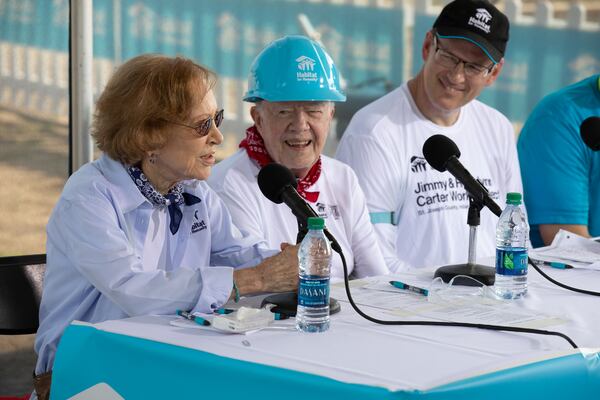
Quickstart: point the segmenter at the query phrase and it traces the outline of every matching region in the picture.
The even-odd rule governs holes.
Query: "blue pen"
[[[535,260],[536,263],[558,269],[570,269],[575,268],[571,265],[559,262],[551,262],[539,260]]]
[[[274,320],[284,320],[289,318],[289,315],[281,313],[275,312],[274,315]]]
[[[232,313],[237,310],[226,308],[220,308],[216,310],[215,309],[214,313],[222,315],[224,315]]]
[[[389,281],[390,284],[395,287],[401,289],[411,291],[415,293],[421,294],[425,296],[428,296],[428,290],[414,286],[409,285],[399,281]]]
[[[207,320],[201,317],[193,315],[192,313],[181,310],[177,310],[177,315],[178,315],[186,319],[191,320],[195,322],[200,325],[207,326],[211,326],[210,321]]]

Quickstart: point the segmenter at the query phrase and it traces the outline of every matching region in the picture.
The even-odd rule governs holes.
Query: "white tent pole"
[[[93,144],[90,132],[93,105],[92,82],[93,44],[92,9],[92,0],[74,0],[70,2],[71,12],[71,83],[71,125],[72,129],[71,142],[72,155],[71,162],[71,172],[76,171],[79,167],[93,159]]]

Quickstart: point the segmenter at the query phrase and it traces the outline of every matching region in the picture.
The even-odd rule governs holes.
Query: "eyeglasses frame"
[[[439,37],[437,33],[434,33],[434,39],[435,51],[434,55],[438,53],[440,50],[452,58],[456,59],[456,64],[451,68],[456,69],[462,62],[463,66],[463,70],[466,76],[470,78],[479,78],[477,77],[485,78],[492,73],[493,69],[496,67],[497,63],[493,63],[491,66],[487,67],[471,62],[465,60],[457,56],[440,45]],[[467,65],[480,71],[474,75],[467,73]]]
[[[177,125],[189,128],[195,130],[199,137],[204,137],[208,135],[212,126],[213,122],[217,128],[220,126],[223,121],[224,117],[224,109],[222,109],[217,111],[214,115],[201,121],[195,126],[182,123],[170,120],[164,120],[167,122]]]

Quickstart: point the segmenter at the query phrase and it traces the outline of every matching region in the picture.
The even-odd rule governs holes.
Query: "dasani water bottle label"
[[[319,278],[305,277],[301,277],[299,280],[298,305],[306,307],[324,307],[328,305],[329,299],[329,278],[317,277]]]
[[[507,250],[500,249],[496,249],[496,273],[503,275],[518,276],[527,274],[527,249],[512,250],[506,249]]]

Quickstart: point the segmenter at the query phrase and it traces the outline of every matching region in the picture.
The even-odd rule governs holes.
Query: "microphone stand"
[[[307,221],[301,218],[297,218],[298,231],[296,240],[296,244],[300,244],[308,232],[308,230]]]
[[[495,280],[495,269],[491,267],[482,265],[476,263],[477,229],[480,223],[480,211],[484,206],[483,202],[475,199],[469,195],[469,205],[467,222],[469,226],[469,237],[468,260],[467,264],[458,264],[445,266],[438,268],[433,276],[442,278],[444,282],[448,283],[453,278],[459,275],[463,275],[468,276],[488,286],[493,285]],[[453,281],[455,284],[469,286],[479,286],[472,280],[459,277]]]
[[[298,292],[284,292],[282,293],[273,294],[264,298],[261,305],[261,308],[268,304],[273,304],[276,306],[271,309],[272,312],[282,314],[291,317],[296,315],[298,295]],[[297,245],[302,241],[308,232],[307,220],[301,218],[297,218],[298,228],[298,232],[296,242]],[[335,299],[330,297],[329,299],[330,315],[339,312],[341,309],[339,302]],[[324,231],[326,236],[331,242],[335,241],[334,237],[325,229]]]

